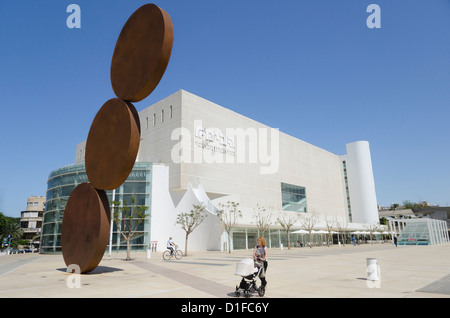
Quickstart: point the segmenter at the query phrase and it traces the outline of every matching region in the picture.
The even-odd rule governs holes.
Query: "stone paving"
[[[149,260],[144,252],[132,252],[132,261],[126,261],[124,254],[106,254],[97,268],[89,274],[75,275],[66,272],[66,267],[61,255],[19,254],[0,256],[0,298],[89,298],[93,297],[114,298],[235,298],[234,291],[241,278],[234,274],[237,263],[244,258],[251,257],[253,251],[235,251],[231,253],[206,251],[192,251],[187,257],[177,260],[164,261],[160,252],[153,252]],[[267,274],[268,283],[266,293],[261,299],[280,298],[450,298],[450,244],[430,246],[402,246],[396,247],[390,244],[377,244],[373,245],[318,247],[311,248],[269,249],[269,264]],[[376,258],[380,269],[380,281],[367,281],[367,258]],[[260,298],[256,293],[251,299]]]

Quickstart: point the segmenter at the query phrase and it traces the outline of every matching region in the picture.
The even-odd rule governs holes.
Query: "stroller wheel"
[[[240,295],[239,288],[240,287],[236,286],[235,295],[237,297],[241,296]]]
[[[264,296],[265,292],[265,287],[261,286],[258,288],[258,294],[260,297]]]
[[[250,295],[249,291],[245,290],[244,292],[244,296],[247,298],[251,296]]]

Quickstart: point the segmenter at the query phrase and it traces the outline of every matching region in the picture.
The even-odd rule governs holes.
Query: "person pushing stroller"
[[[265,276],[267,271],[268,263],[267,258],[268,260],[268,250],[266,245],[266,241],[264,237],[258,237],[257,240],[257,244],[254,250],[253,257],[254,261],[262,263],[263,269],[260,274],[259,277],[261,281],[261,285],[265,288],[267,283]]]
[[[250,297],[250,293],[257,292],[260,297],[264,296],[265,292],[265,287],[267,283],[265,278],[265,274],[267,269],[267,259],[268,253],[265,240],[262,236],[257,239],[257,244],[253,253],[253,258],[246,258],[240,261],[236,266],[235,275],[238,275],[242,277],[240,284],[236,286],[235,295],[239,297],[242,291],[246,297]],[[258,276],[261,281],[261,286],[257,287],[256,280]]]

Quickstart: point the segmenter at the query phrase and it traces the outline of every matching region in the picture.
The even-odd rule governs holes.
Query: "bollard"
[[[368,258],[366,259],[367,263],[367,272],[368,276],[367,280],[376,281],[380,280],[379,279],[379,276],[377,260],[376,258]]]
[[[280,249],[283,250],[283,244],[280,244]]]
[[[148,249],[146,254],[146,258],[149,259],[151,258],[151,249]]]

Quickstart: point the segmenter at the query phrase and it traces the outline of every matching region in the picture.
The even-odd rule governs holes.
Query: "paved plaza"
[[[124,253],[113,253],[110,257],[107,252],[100,264],[93,272],[83,275],[73,275],[67,272],[62,255],[18,254],[0,256],[0,297],[27,298],[55,297],[62,298],[112,297],[117,298],[235,298],[234,291],[241,278],[234,274],[237,263],[244,258],[251,257],[253,251],[235,251],[230,254],[223,252],[200,252],[192,251],[188,257],[177,260],[164,261],[160,252],[152,252],[149,260],[145,252],[133,252],[131,261],[126,261]],[[450,298],[450,244],[430,246],[402,246],[396,247],[390,244],[350,246],[343,246],[283,249],[269,249],[268,283],[265,298],[408,298]],[[367,281],[367,258],[376,258],[380,269],[380,281]],[[261,298],[256,294],[250,297],[254,299]]]

